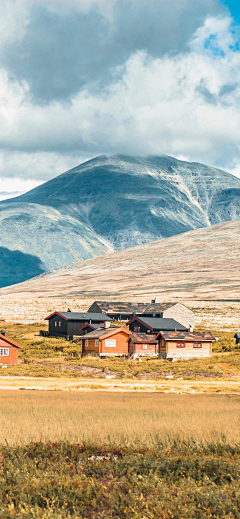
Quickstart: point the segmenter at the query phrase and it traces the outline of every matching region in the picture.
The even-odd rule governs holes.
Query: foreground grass
[[[183,395],[148,393],[133,393],[85,392],[81,393],[71,392],[0,391],[0,438],[9,445],[26,444],[32,441],[75,442],[81,445],[88,444],[99,447],[112,446],[119,448],[125,447],[130,448],[155,448],[161,443],[167,444],[179,439],[187,442],[192,440],[198,445],[203,445],[215,442],[234,446],[239,436],[240,424],[240,417],[239,413],[240,401],[240,396],[210,395]]]
[[[16,448],[3,447],[1,455],[0,482],[1,518],[38,518],[48,519],[52,518],[99,519],[194,519],[221,518],[228,519],[239,518],[240,510],[239,469],[240,453],[239,448],[214,444],[199,448],[194,443],[186,444],[179,440],[167,448],[160,444],[156,449],[123,449],[95,447],[64,443],[38,443]]]
[[[0,447],[0,518],[55,519],[207,519],[237,519],[240,515],[239,465],[240,459],[239,432],[239,414],[240,396],[132,394],[92,393],[48,393],[0,391],[0,436],[2,440]]]

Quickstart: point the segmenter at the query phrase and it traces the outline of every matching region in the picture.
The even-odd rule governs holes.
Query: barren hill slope
[[[166,239],[146,244],[75,264],[66,268],[43,275],[24,283],[0,290],[0,295],[7,295],[18,298],[59,296],[78,297],[84,299],[110,298],[115,300],[136,299],[148,300],[156,294],[165,299],[189,299],[193,298],[202,299],[240,299],[240,219],[230,222],[192,231]]]

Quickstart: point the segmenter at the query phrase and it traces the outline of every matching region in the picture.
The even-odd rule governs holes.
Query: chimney
[[[188,329],[188,332],[192,333],[193,331],[193,327],[191,324]]]
[[[112,322],[106,321],[104,323],[104,328],[106,329],[110,327],[111,323]]]
[[[72,309],[68,308],[67,312],[71,312],[71,310]]]
[[[160,303],[160,299],[161,298],[157,297],[151,301],[152,304],[156,303]]]

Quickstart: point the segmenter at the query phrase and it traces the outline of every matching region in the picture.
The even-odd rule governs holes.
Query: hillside
[[[89,161],[57,177],[20,197],[0,202],[0,287],[26,280],[41,273],[66,266],[76,261],[85,260],[117,250],[165,238],[195,229],[240,217],[240,179],[222,171],[199,164],[183,162],[167,156],[143,158],[117,156],[115,157],[99,157]]]
[[[149,300],[157,294],[165,300],[169,298],[196,299],[240,299],[240,279],[239,275],[240,267],[240,219],[206,228],[196,230],[166,239],[124,250],[76,264],[49,274],[45,274],[27,282],[0,290],[0,296],[8,296],[12,298],[24,298],[39,297],[44,298],[53,296],[76,297],[89,300],[105,298],[133,300],[137,298],[141,300]]]

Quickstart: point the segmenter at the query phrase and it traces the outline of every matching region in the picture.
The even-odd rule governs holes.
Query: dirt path
[[[155,381],[149,380],[140,381],[138,380],[121,380],[113,379],[109,380],[97,379],[80,379],[76,380],[68,379],[47,378],[13,377],[8,376],[0,378],[0,390],[55,390],[65,391],[69,390],[76,391],[100,391],[123,392],[134,392],[139,391],[175,393],[209,393],[240,394],[240,379],[237,381],[222,381],[224,380],[204,381],[168,380]]]

